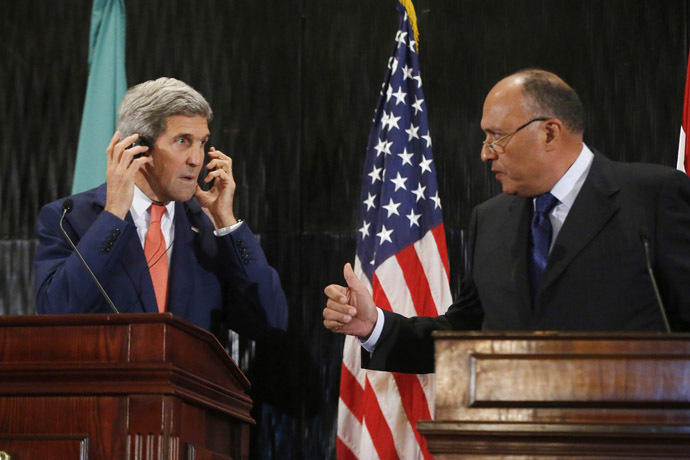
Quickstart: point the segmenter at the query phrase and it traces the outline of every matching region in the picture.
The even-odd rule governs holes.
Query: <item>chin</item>
[[[196,191],[196,182],[193,186],[181,188],[170,193],[171,201],[175,201],[184,202],[190,200],[194,195]]]

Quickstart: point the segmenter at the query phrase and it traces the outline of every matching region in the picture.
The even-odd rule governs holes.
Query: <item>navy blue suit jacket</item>
[[[386,311],[383,331],[372,357],[367,351],[362,353],[363,366],[373,369],[417,373],[434,372],[434,345],[431,333],[435,330],[546,331],[664,331],[664,326],[647,269],[641,233],[648,239],[651,259],[671,327],[675,331],[690,331],[690,179],[679,171],[656,165],[613,162],[596,153],[589,173],[555,241],[533,302],[529,290],[527,257],[532,199],[501,194],[477,206],[472,213],[467,244],[470,267],[464,281],[462,294],[446,313],[435,318],[423,317],[408,318]]]
[[[174,232],[169,278],[168,311],[216,334],[222,340],[221,331],[227,327],[255,339],[265,337],[275,330],[284,330],[287,326],[287,304],[277,272],[270,267],[259,244],[246,223],[228,235],[220,237],[213,235],[214,226],[193,197],[190,201],[175,203]],[[73,196],[73,211],[64,219],[64,227],[121,313],[158,312],[156,300],[143,249],[130,214],[123,220],[104,210],[106,195],[106,184],[99,187]],[[110,313],[111,310],[83,265],[67,243],[58,226],[64,200],[59,200],[42,207],[37,220],[39,243],[34,259],[36,290],[36,308],[38,313]]]

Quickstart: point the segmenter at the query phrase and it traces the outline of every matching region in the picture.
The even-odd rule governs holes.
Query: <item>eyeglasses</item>
[[[531,120],[527,122],[513,131],[500,137],[492,142],[483,141],[483,145],[489,148],[492,153],[499,154],[503,153],[506,144],[509,142],[510,138],[518,132],[532,123],[538,121],[545,121],[551,119],[548,117],[539,117]],[[503,145],[498,145],[498,142],[508,139]]]

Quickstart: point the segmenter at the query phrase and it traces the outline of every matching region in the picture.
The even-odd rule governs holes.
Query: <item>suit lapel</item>
[[[511,203],[508,208],[508,219],[505,226],[505,235],[512,235],[514,239],[510,247],[512,264],[511,271],[511,277],[514,281],[517,295],[516,303],[521,324],[527,324],[531,315],[531,299],[529,285],[527,258],[527,253],[532,204],[530,199],[516,198]]]
[[[158,308],[151,277],[149,272],[145,254],[138,236],[130,239],[127,249],[123,253],[121,259],[121,263],[133,284],[140,302],[145,312],[158,313]],[[134,224],[131,214],[128,211],[125,220],[134,226]]]
[[[152,282],[149,272],[144,252],[138,236],[129,239],[128,246],[122,253],[119,262],[122,268],[126,273],[132,284],[133,291],[143,311],[150,312],[158,312],[158,309]],[[107,191],[105,183],[96,190],[94,205],[98,213],[102,212],[105,206]],[[134,226],[133,219],[129,211],[125,217],[125,221]],[[127,311],[136,311],[131,309]]]
[[[202,212],[195,200],[184,203],[177,202],[175,210],[175,232],[169,278],[168,297],[168,311],[176,315],[186,317],[185,313],[193,290],[189,284],[192,279],[189,275],[188,268],[194,266],[194,240],[198,233],[204,230],[192,225],[199,220],[192,217],[191,222],[187,212],[193,214]]]
[[[558,235],[548,260],[547,266],[544,272],[540,289],[537,296],[558,278],[583,248],[595,237],[618,210],[619,206],[612,197],[620,190],[610,168],[610,162],[601,155],[595,155],[589,174],[572,207],[561,230]]]

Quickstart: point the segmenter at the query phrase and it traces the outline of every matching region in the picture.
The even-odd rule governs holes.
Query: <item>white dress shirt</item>
[[[583,143],[583,148],[576,160],[553,187],[549,192],[560,201],[550,212],[549,216],[552,226],[552,236],[550,249],[551,249],[576,198],[579,193],[590,170],[593,159],[593,152]],[[532,205],[536,207],[536,197]]]
[[[150,207],[153,202],[145,193],[135,185],[134,188],[134,196],[130,210],[142,248],[144,248],[146,235],[150,224]],[[175,202],[171,201],[165,206],[166,210],[163,214],[161,220],[161,228],[166,245],[166,251],[169,265],[170,264],[172,255],[175,229],[173,224],[175,212]],[[215,236],[224,236],[238,228],[243,222],[239,221],[231,226],[222,228],[214,231]]]

